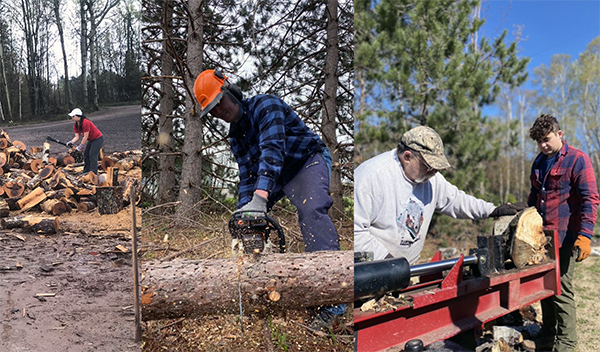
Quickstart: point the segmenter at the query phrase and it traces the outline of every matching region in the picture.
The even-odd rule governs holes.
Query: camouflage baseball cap
[[[431,167],[437,170],[441,170],[449,168],[451,166],[445,156],[444,151],[443,143],[439,135],[432,128],[425,126],[418,126],[404,133],[400,141],[407,147],[421,153],[422,156]]]

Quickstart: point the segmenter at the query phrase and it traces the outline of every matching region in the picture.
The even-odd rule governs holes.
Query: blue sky
[[[518,25],[522,25],[524,41],[519,44],[520,55],[530,57],[528,68],[531,77],[534,68],[542,64],[548,65],[552,56],[556,54],[570,54],[573,60],[577,57],[595,37],[600,36],[600,0],[572,0],[568,1],[560,0],[482,0],[481,17],[485,18],[486,22],[481,30],[480,34],[488,38],[496,38],[505,28],[508,32],[508,40],[511,42],[515,40],[514,33]]]

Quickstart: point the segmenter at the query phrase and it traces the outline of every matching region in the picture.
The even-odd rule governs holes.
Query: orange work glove
[[[591,240],[587,237],[583,235],[580,234],[577,238],[574,244],[574,248],[577,247],[580,249],[579,256],[575,261],[580,262],[588,258],[591,252]]]

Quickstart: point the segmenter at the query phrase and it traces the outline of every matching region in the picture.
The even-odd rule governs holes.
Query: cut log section
[[[30,164],[30,168],[33,172],[37,174],[43,167],[43,163],[42,159],[34,159]]]
[[[54,170],[54,164],[50,164],[43,168],[34,178],[32,178],[27,184],[28,189],[32,189],[38,186],[41,181],[51,176]]]
[[[18,148],[22,151],[26,151],[26,146],[23,142],[19,141],[13,141],[12,144],[13,146]]]
[[[15,181],[10,181],[6,183],[2,186],[2,187],[6,195],[10,198],[19,198],[23,193],[25,188],[23,183]]]
[[[319,251],[321,252],[303,253],[271,254],[259,257],[247,256],[236,258],[212,260],[176,260],[162,263],[158,262],[146,262],[142,265],[145,272],[142,281],[142,318],[147,321],[156,319],[199,316],[205,314],[215,314],[236,313],[240,310],[238,284],[241,288],[242,304],[244,311],[249,312],[292,309],[353,302],[353,253],[349,251]],[[269,296],[279,298],[275,303]]]
[[[109,166],[111,168],[113,167],[115,163],[113,159],[111,157],[107,156],[106,156],[102,158],[101,162],[101,166],[102,170],[107,171],[108,171]]]
[[[528,265],[532,265],[541,263],[548,259],[546,247],[547,239],[543,231],[543,220],[537,211],[535,207],[530,207],[515,215],[512,219],[507,216],[505,220],[501,218],[495,226],[494,233],[498,234],[502,233],[508,250],[507,256],[512,258],[513,262],[518,269]]]
[[[94,185],[94,186],[98,184],[98,179],[95,173],[91,171],[85,175],[80,178],[81,181],[85,183]]]
[[[77,208],[78,211],[81,212],[87,212],[92,210],[96,208],[96,203],[88,201],[86,201],[78,203]]]
[[[57,216],[61,215],[65,213],[70,212],[71,208],[69,207],[63,202],[57,199],[49,199],[40,204],[42,210],[50,214]]]
[[[27,231],[31,231],[37,233],[52,234],[56,233],[59,229],[59,221],[57,217],[45,217],[33,216],[30,215],[22,217],[3,218],[0,222],[2,228],[6,229],[17,228],[21,228]]]

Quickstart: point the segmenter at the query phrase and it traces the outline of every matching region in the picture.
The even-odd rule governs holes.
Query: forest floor
[[[316,309],[293,310],[260,314],[244,314],[242,318],[243,324],[243,334],[238,314],[211,315],[194,318],[161,320],[146,322],[143,331],[143,352],[172,351],[196,351],[217,352],[221,351],[268,352],[290,351],[323,352],[346,352],[353,351],[352,308],[350,305],[341,322],[328,332],[314,331],[306,327],[315,316]],[[227,228],[230,211],[221,209],[215,212],[207,211],[201,215],[202,220],[187,227],[177,226],[169,216],[160,216],[143,213],[144,221],[142,233],[143,247],[143,261],[160,259],[205,243],[194,250],[183,253],[177,258],[200,259],[225,258],[231,257],[231,237]],[[276,209],[270,213],[284,229],[288,249],[292,252],[303,252],[302,240],[295,213],[284,209]],[[352,224],[350,220],[337,223],[342,249],[347,250],[353,248]]]

